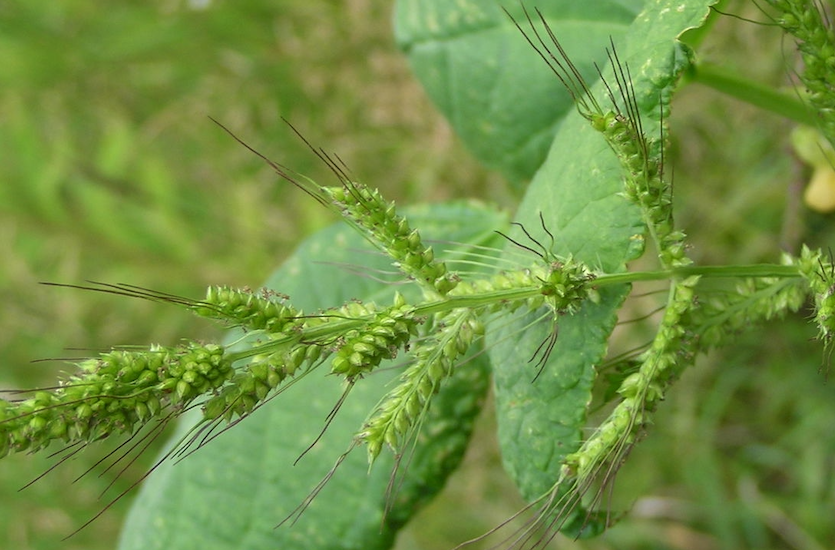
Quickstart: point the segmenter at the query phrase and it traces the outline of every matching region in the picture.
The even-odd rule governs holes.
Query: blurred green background
[[[197,298],[209,284],[258,286],[303,236],[333,219],[308,197],[282,182],[206,117],[213,116],[271,158],[324,183],[330,175],[279,119],[288,118],[316,144],[341,155],[354,173],[402,204],[470,196],[513,209],[516,200],[500,177],[477,166],[426,99],[393,44],[390,3],[359,0],[314,3],[290,0],[111,2],[106,8],[78,0],[56,3],[5,2],[0,8],[0,372],[0,389],[48,386],[67,366],[65,362],[33,360],[79,356],[110,346],[220,337],[220,330],[175,308],[120,297],[38,285],[39,280],[82,285],[87,280],[132,284]],[[614,503],[635,504],[628,519],[598,540],[580,542],[557,540],[553,547],[654,549],[831,548],[835,542],[835,435],[832,425],[834,389],[818,371],[821,351],[802,315],[745,334],[734,348],[703,358],[672,391],[647,439],[636,448],[620,477]],[[682,90],[674,102],[669,174],[674,176],[678,221],[692,236],[694,258],[703,263],[774,262],[781,245],[794,249],[802,241],[821,247],[832,241],[832,218],[805,210],[799,199],[807,173],[792,157],[787,138],[793,124],[693,84]],[[75,480],[105,453],[95,448],[23,491],[16,491],[55,462],[44,456],[11,456],[0,461],[0,549],[113,549],[128,497],[68,541],[59,542],[103,507],[98,495],[113,479],[112,473]],[[463,470],[453,477],[443,497],[423,512],[399,539],[400,550],[448,548],[501,522],[523,504],[502,472],[492,435],[494,420],[487,413]],[[698,54],[775,87],[786,84],[795,61],[793,47],[777,30],[719,16]],[[148,452],[117,479],[116,490],[127,489],[146,471],[155,452]],[[741,0],[725,4],[724,10],[763,20],[756,8]],[[622,348],[640,334],[618,333]],[[647,299],[635,298],[626,312],[640,310]]]

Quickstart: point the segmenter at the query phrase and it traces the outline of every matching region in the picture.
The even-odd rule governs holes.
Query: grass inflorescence
[[[341,216],[391,259],[393,267],[421,291],[418,298],[397,293],[389,304],[351,300],[329,309],[307,313],[293,306],[289,297],[272,291],[212,286],[200,301],[132,287],[111,285],[87,288],[174,304],[244,332],[233,345],[188,341],[176,346],[109,351],[77,363],[77,370],[56,386],[12,393],[14,399],[0,401],[0,455],[43,450],[51,444],[84,445],[115,435],[131,435],[150,422],[173,419],[189,409],[199,407],[203,418],[172,456],[182,456],[192,444],[203,445],[217,426],[233,425],[276,396],[287,383],[324,365],[350,389],[375,372],[383,362],[402,357],[404,367],[394,386],[372,409],[363,425],[357,427],[352,446],[366,445],[369,464],[387,447],[399,458],[410,449],[437,393],[457,368],[466,368],[465,357],[484,333],[490,319],[520,310],[537,313],[553,325],[553,331],[530,356],[543,368],[555,344],[560,317],[575,314],[596,298],[598,287],[647,279],[668,279],[671,285],[652,341],[628,359],[632,368],[616,389],[610,414],[563,461],[561,473],[535,518],[511,545],[540,548],[562,529],[579,535],[604,528],[612,517],[595,513],[623,461],[644,433],[670,386],[699,355],[748,325],[799,309],[808,294],[815,300],[815,320],[828,357],[833,347],[835,284],[832,262],[805,248],[799,259],[787,259],[782,266],[731,267],[723,271],[696,267],[688,256],[684,233],[674,226],[672,187],[664,178],[664,135],[646,136],[628,67],[620,61],[613,44],[608,53],[614,76],[612,82],[603,81],[609,106],[604,109],[546,24],[548,44],[528,17],[534,35],[529,40],[575,98],[579,112],[604,139],[622,167],[623,196],[637,206],[656,247],[659,272],[605,274],[541,245],[522,228],[533,243],[531,247],[506,238],[537,256],[531,266],[484,275],[454,272],[422,239],[419,231],[377,190],[355,180],[340,159],[304,142],[335,175],[339,186],[323,187],[253,151],[280,175]],[[733,291],[705,289],[703,281],[712,277],[740,279]]]

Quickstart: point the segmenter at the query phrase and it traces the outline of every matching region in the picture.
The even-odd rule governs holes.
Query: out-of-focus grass
[[[218,337],[218,330],[173,308],[111,296],[39,286],[38,281],[81,283],[86,279],[130,283],[197,298],[207,284],[258,285],[301,237],[330,219],[310,199],[284,183],[207,119],[211,114],[271,158],[322,181],[329,175],[279,120],[286,116],[316,143],[339,153],[359,176],[401,202],[468,196],[504,202],[509,200],[500,180],[476,167],[426,101],[392,44],[389,3],[354,0],[336,3],[287,1],[112,3],[105,9],[72,0],[59,3],[13,3],[3,7],[0,19],[0,285],[0,388],[50,385],[64,366],[59,362],[31,363],[35,359],[85,354],[66,348],[100,349],[115,345]],[[648,437],[633,453],[618,486],[615,501],[627,504],[643,494],[625,522],[594,541],[559,541],[560,548],[828,548],[835,537],[834,435],[829,427],[834,391],[816,371],[820,353],[803,318],[772,324],[745,337],[733,349],[704,358],[672,391]],[[774,261],[787,218],[793,231],[815,245],[831,242],[832,220],[791,206],[800,177],[787,150],[788,123],[693,85],[680,93],[673,110],[674,172],[679,221],[693,237],[695,256],[705,263]],[[127,499],[66,543],[57,542],[102,508],[97,496],[113,478],[90,475],[72,484],[104,451],[83,455],[19,494],[16,490],[51,464],[44,456],[12,456],[0,461],[0,548],[113,548]],[[487,416],[463,471],[456,474],[444,496],[426,510],[400,538],[399,549],[446,548],[499,523],[523,504],[502,471],[493,440],[493,420]],[[775,84],[784,81],[779,32],[728,19],[720,21],[701,51],[704,56]],[[117,481],[117,492],[141,476],[154,453],[149,452]],[[745,2],[731,2],[724,8],[758,17]]]

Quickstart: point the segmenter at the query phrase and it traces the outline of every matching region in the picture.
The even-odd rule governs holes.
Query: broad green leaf
[[[393,461],[384,451],[369,476],[364,447],[351,454],[296,525],[273,528],[302,502],[351,443],[353,435],[400,371],[386,367],[358,382],[322,440],[296,465],[292,463],[316,437],[345,386],[336,377],[326,376],[325,366],[307,376],[248,418],[180,463],[164,462],[143,486],[125,526],[120,546],[121,550],[188,549],[385,549],[391,545],[395,534],[420,505],[436,494],[462,457],[488,383],[488,364],[484,355],[463,365],[434,401],[421,436],[392,510],[383,522],[386,489]],[[390,261],[378,254],[368,254],[370,245],[343,223],[314,235],[269,279],[268,286],[290,295],[292,303],[308,312],[354,299],[389,301],[395,289],[334,265],[341,262],[391,270]],[[425,237],[483,245],[495,243],[494,229],[508,224],[505,215],[484,207],[459,204],[412,209],[410,219]],[[182,421],[174,440],[186,433],[195,420],[193,416]]]
[[[434,103],[450,122],[458,135],[475,156],[486,166],[500,170],[512,181],[528,180],[543,162],[558,126],[573,109],[571,98],[541,59],[534,55],[502,8],[502,4],[518,20],[525,18],[517,1],[502,2],[475,0],[397,0],[395,15],[395,34],[399,45],[406,53],[413,71]],[[612,37],[617,43],[642,6],[644,0],[598,0],[587,2],[572,0],[544,0],[527,4],[530,9],[539,8],[572,55],[581,72],[592,80],[596,73],[592,62],[601,60],[599,47]]]
[[[587,304],[577,315],[560,317],[558,342],[541,376],[532,384],[533,367],[525,361],[551,328],[546,322],[513,337],[529,319],[520,319],[492,336],[491,360],[494,365],[500,442],[506,467],[527,499],[536,498],[549,490],[557,479],[563,457],[578,448],[596,367],[605,356],[608,338],[616,320],[616,312],[629,289],[606,289],[599,304]],[[639,210],[620,196],[622,182],[617,160],[602,138],[575,112],[560,126],[547,159],[535,177],[518,212],[518,220],[546,244],[550,240],[540,228],[539,213],[554,237],[554,251],[561,256],[570,255],[608,273],[623,271],[626,263],[639,255],[643,248],[643,228]],[[711,0],[687,1],[656,0],[648,3],[646,9],[615,44],[621,60],[629,64],[646,132],[659,134],[659,99],[666,108],[677,76],[689,62],[688,52],[674,40],[683,30],[700,24],[706,17]],[[607,41],[585,47],[598,50],[601,65],[605,60]],[[608,102],[600,84],[593,89],[604,107]],[[611,71],[603,71],[608,81],[613,82]]]

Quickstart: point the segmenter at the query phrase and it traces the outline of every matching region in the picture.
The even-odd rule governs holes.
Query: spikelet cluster
[[[639,369],[623,381],[618,391],[622,400],[591,437],[585,441],[578,451],[567,456],[563,468],[563,477],[576,479],[579,487],[584,487],[596,474],[606,470],[605,466],[617,463],[634,443],[658,403],[664,396],[667,387],[687,365],[691,364],[695,357],[696,340],[682,319],[694,306],[694,289],[699,277],[691,277],[674,283],[664,316],[651,346],[643,355]]]
[[[378,191],[357,183],[345,181],[343,187],[329,187],[321,189],[342,213],[344,217],[358,227],[395,261],[395,265],[408,276],[414,279],[425,291],[442,296],[448,293],[458,283],[458,277],[448,271],[444,263],[435,259],[433,248],[424,245],[418,231],[411,228],[405,218],[397,214],[394,203],[386,201]]]
[[[273,351],[263,354],[255,355],[249,363],[237,369],[231,379],[218,390],[213,392],[202,404],[203,418],[210,421],[220,419],[230,421],[234,418],[246,416],[267,399],[271,392],[289,377],[294,377],[304,365],[316,365],[321,356],[323,348],[314,344],[306,347],[299,346],[290,348],[286,351]]]
[[[397,214],[395,204],[384,199],[380,192],[352,179],[341,159],[336,155],[331,155],[311,144],[291,125],[293,130],[316,156],[326,164],[339,182],[340,186],[328,187],[322,186],[306,177],[296,174],[251,148],[228,130],[230,135],[267,163],[280,176],[310,195],[322,204],[339,212],[348,223],[357,229],[376,246],[391,257],[398,268],[420,285],[426,295],[432,297],[443,296],[457,284],[458,278],[455,274],[449,273],[445,264],[435,259],[432,248],[423,244],[419,232],[411,228],[405,218]]]
[[[395,358],[398,352],[417,332],[418,320],[414,314],[414,307],[407,304],[401,294],[396,295],[394,307],[375,313],[373,304],[369,307],[358,302],[347,303],[345,313],[351,318],[364,317],[369,319],[362,327],[349,330],[340,338],[341,342],[332,360],[332,372],[350,379],[369,372],[378,366],[382,360]]]
[[[784,30],[795,37],[804,62],[805,68],[800,77],[808,92],[808,98],[819,118],[820,128],[829,141],[835,146],[835,33],[824,17],[821,6],[814,0],[765,0],[773,7],[779,11],[777,21]]]
[[[754,324],[762,321],[780,317],[789,311],[796,311],[801,308],[806,298],[806,290],[798,279],[761,277],[741,279],[737,281],[733,292],[723,293],[712,293],[700,299],[700,307],[694,310],[688,315],[687,322],[698,335],[700,352],[728,342],[728,340]]]
[[[496,274],[486,279],[461,283],[449,293],[449,297],[486,296],[503,291],[525,289],[536,290],[525,297],[514,300],[497,300],[482,308],[461,308],[436,316],[431,336],[417,342],[410,354],[413,362],[402,375],[398,386],[384,397],[356,437],[357,441],[367,444],[369,463],[373,463],[385,445],[389,446],[396,454],[401,452],[427,412],[431,399],[440,389],[443,382],[451,376],[458,360],[485,331],[480,316],[486,311],[502,310],[513,311],[523,306],[532,310],[547,305],[556,313],[573,313],[590,294],[589,282],[595,278],[584,266],[569,259],[562,262],[553,262],[549,265]]]
[[[500,310],[513,311],[521,307],[532,310],[547,306],[556,314],[573,313],[592,292],[589,284],[595,277],[581,264],[568,259],[516,271],[502,272],[487,278],[474,281],[462,281],[447,294],[449,299],[472,297],[494,299],[481,302],[485,305],[456,308],[436,314],[431,323],[427,323],[426,336],[413,342],[410,357],[412,363],[403,373],[397,386],[383,398],[355,438],[358,442],[367,444],[369,462],[373,463],[384,446],[389,446],[396,454],[401,453],[427,412],[432,398],[451,375],[461,357],[484,332],[482,317],[487,312]],[[353,361],[349,360],[350,352],[339,351],[333,366],[361,364],[363,360],[359,356]],[[386,354],[382,346],[369,346],[369,351]],[[346,342],[346,346],[361,334],[369,333],[365,329]],[[389,315],[382,318],[388,323],[395,322]],[[519,298],[504,298],[518,291]],[[406,338],[405,325],[402,333]]]
[[[350,380],[372,371],[383,360],[395,357],[398,352],[417,332],[417,328],[423,320],[414,314],[414,308],[406,303],[402,295],[396,294],[393,305],[380,311],[374,303],[366,304],[356,301],[349,302],[341,307],[310,316],[298,315],[292,324],[288,324],[283,332],[261,334],[243,350],[236,353],[234,357],[249,359],[223,387],[203,403],[204,419],[211,420],[222,418],[226,420],[247,415],[266,399],[286,379],[315,366],[332,354],[331,372]]]
[[[638,110],[628,83],[617,80],[626,109],[589,117],[593,127],[601,132],[620,162],[624,179],[624,195],[641,208],[644,221],[656,242],[661,263],[665,267],[677,267],[689,264],[684,243],[685,233],[674,229],[672,211],[672,193],[669,185],[663,179],[662,143],[660,139],[650,138],[643,133]]]
[[[686,367],[693,363],[697,354],[726,341],[735,334],[757,322],[774,318],[788,311],[796,311],[803,305],[806,292],[796,279],[754,278],[738,280],[733,293],[711,295],[708,299],[697,299],[694,291],[699,278],[694,276],[675,282],[664,316],[651,346],[639,359],[637,371],[623,380],[617,392],[622,399],[610,415],[578,451],[567,456],[564,463],[561,481],[576,480],[576,487],[584,490],[595,475],[617,465],[651,420],[651,414],[665,395],[668,387]],[[820,271],[816,260],[804,251],[805,262]],[[835,310],[835,297],[830,304],[830,313]],[[784,262],[791,263],[791,258],[785,257]]]
[[[572,97],[579,114],[588,120],[592,127],[602,134],[620,163],[624,180],[624,195],[640,207],[648,230],[657,247],[659,259],[665,268],[687,265],[691,262],[686,256],[683,232],[674,230],[671,187],[663,180],[663,153],[664,143],[662,138],[648,138],[642,126],[640,108],[636,99],[628,66],[621,63],[614,45],[607,51],[613,74],[611,83],[599,72],[613,108],[604,109],[551,30],[544,16],[537,8],[536,12],[547,32],[547,39],[540,34],[526,9],[525,13],[531,30],[529,35],[517,22],[516,25],[534,49],[551,69]]]
[[[459,357],[466,353],[475,339],[484,333],[483,324],[473,310],[461,308],[438,317],[432,335],[416,344],[412,354],[414,361],[401,376],[399,384],[383,398],[356,437],[357,441],[366,443],[369,463],[373,463],[386,444],[396,453],[400,453],[427,411],[431,399],[439,390],[443,381],[450,377]]]
[[[188,343],[172,348],[154,347],[144,351],[112,351],[79,363],[79,371],[56,388],[35,392],[33,397],[20,401],[0,401],[0,458],[11,452],[40,450],[53,441],[61,441],[68,444],[98,440],[112,434],[129,433],[166,409],[181,410],[198,396],[223,386],[233,375],[232,365],[221,346]]]
[[[503,311],[512,312],[523,306],[527,309],[534,310],[547,304],[556,313],[574,313],[583,301],[593,296],[594,292],[590,284],[596,276],[585,266],[570,258],[551,262],[547,265],[538,265],[519,270],[500,272],[487,278],[470,281],[461,281],[448,296],[486,296],[503,291],[528,289],[537,290],[529,296],[517,299],[498,299],[485,307],[487,311]]]
[[[287,297],[266,289],[262,289],[257,293],[245,288],[241,289],[224,286],[213,286],[208,288],[204,301],[194,303],[191,308],[197,315],[221,321],[250,330],[261,330],[271,333],[279,333],[284,331],[300,317],[301,313],[286,302]]]

